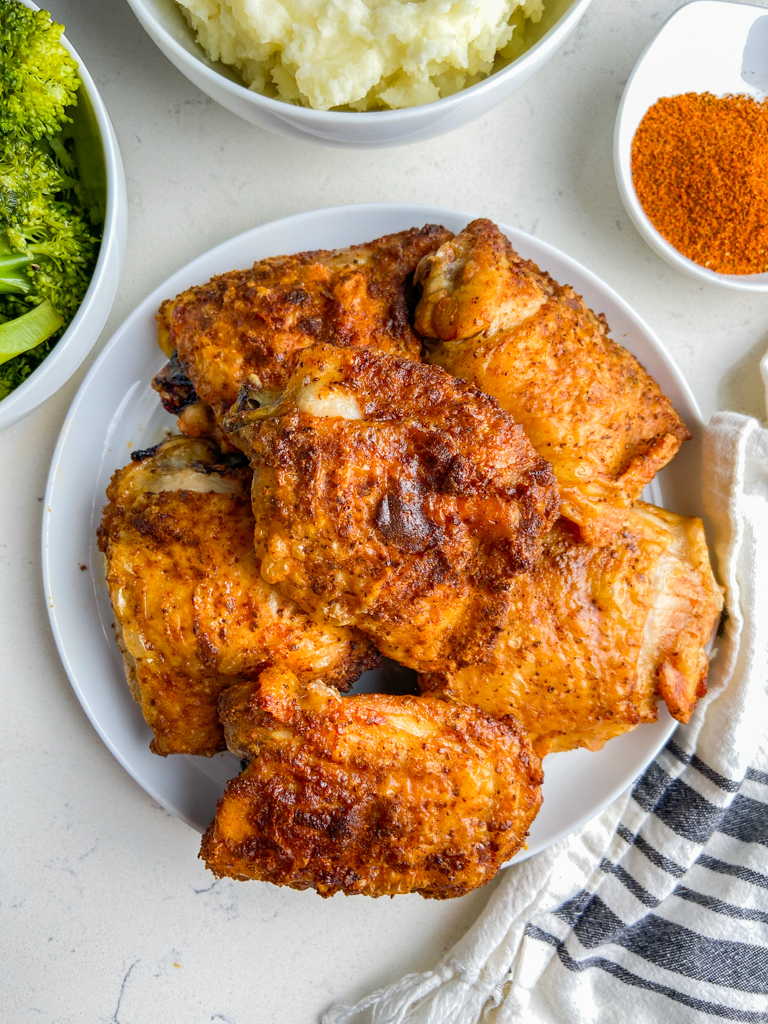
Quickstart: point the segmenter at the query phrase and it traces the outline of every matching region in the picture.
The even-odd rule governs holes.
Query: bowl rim
[[[104,222],[97,261],[86,292],[75,315],[62,336],[40,365],[16,388],[0,402],[0,429],[11,425],[30,412],[64,385],[79,367],[97,340],[101,327],[94,331],[90,342],[87,334],[79,330],[91,301],[107,274],[115,242],[119,234],[121,217],[120,186],[124,173],[117,140],[103,100],[83,60],[63,33],[60,40],[77,63],[81,86],[87,93],[98,129],[104,155],[106,184],[106,198]],[[80,350],[74,365],[60,380],[50,381],[65,358],[71,358],[72,344],[80,333]],[[26,7],[36,10],[42,9],[31,0],[20,0]]]
[[[768,9],[736,0],[689,0],[668,17],[648,42],[638,58],[627,80],[617,112],[614,129],[613,148],[614,171],[620,196],[628,216],[651,249],[673,267],[702,282],[741,291],[756,293],[768,293],[768,273],[738,275],[726,274],[711,270],[685,256],[665,239],[648,217],[641,204],[634,186],[631,169],[631,138],[627,150],[622,139],[622,133],[625,110],[635,81],[647,57],[659,38],[677,18],[695,17],[695,8],[712,7],[731,7],[748,8],[764,16],[768,15]]]
[[[163,49],[170,49],[176,58],[186,66],[199,72],[208,80],[236,97],[246,98],[276,115],[285,117],[287,111],[294,111],[295,115],[310,124],[342,123],[352,117],[362,124],[379,124],[396,120],[407,121],[419,119],[425,109],[438,114],[447,112],[464,101],[464,97],[471,96],[475,98],[494,91],[505,81],[520,72],[523,61],[527,64],[539,52],[557,49],[591,4],[592,0],[572,0],[570,7],[541,39],[509,64],[477,83],[446,97],[409,107],[371,111],[322,111],[266,96],[225,76],[200,56],[194,56],[171,35],[161,18],[142,0],[127,0],[141,24],[150,23],[155,42]],[[195,39],[195,46],[203,52]]]

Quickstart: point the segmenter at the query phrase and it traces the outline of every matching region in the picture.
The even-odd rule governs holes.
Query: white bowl
[[[631,175],[631,147],[636,130],[647,110],[661,97],[693,92],[720,95],[739,93],[763,99],[768,91],[768,8],[725,0],[694,0],[676,11],[665,23],[641,56],[628,80],[617,116],[614,139],[614,163],[618,187],[628,215],[651,248],[674,267],[701,281],[744,291],[768,292],[768,273],[745,275],[727,275],[710,270],[684,256],[665,240],[647,217],[636,194]]]
[[[24,382],[0,402],[0,431],[18,421],[47,399],[72,376],[95,344],[110,312],[116,293],[125,251],[127,231],[127,202],[125,177],[116,138],[102,99],[86,67],[66,38],[61,40],[78,63],[81,82],[75,116],[91,117],[101,141],[105,167],[106,197],[102,239],[97,263],[84,299],[74,318],[51,352]],[[24,0],[25,5],[35,10],[39,9],[34,3]]]
[[[245,87],[233,69],[208,59],[174,0],[128,0],[136,16],[154,42],[175,66],[196,86],[227,109],[255,125],[276,133],[311,140],[321,144],[355,148],[379,148],[426,140],[459,127],[487,112],[517,89],[555,53],[584,14],[591,0],[547,0],[542,25],[542,37],[519,58],[483,81],[456,94],[429,104],[399,110],[366,112],[333,112],[313,110],[261,95]]]

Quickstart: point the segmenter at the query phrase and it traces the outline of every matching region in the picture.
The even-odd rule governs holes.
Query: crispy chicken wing
[[[421,346],[410,325],[407,299],[411,277],[421,258],[452,236],[444,228],[429,224],[341,250],[308,252],[262,260],[249,269],[221,275],[162,304],[158,317],[160,346],[172,361],[153,381],[168,411],[180,415],[180,429],[197,437],[208,433],[235,399],[242,381],[256,373],[266,390],[279,391],[285,387],[301,350],[318,341],[342,346],[367,347],[418,360]]]
[[[572,524],[562,518],[544,541],[544,555],[530,573],[516,578],[508,619],[499,639],[494,665],[468,667],[449,675],[421,676],[422,688],[476,705],[494,716],[515,715],[530,735],[538,754],[584,747],[598,750],[607,740],[643,722],[656,721],[658,700],[663,699],[674,717],[687,723],[699,697],[706,692],[707,656],[704,649],[722,607],[722,595],[712,576],[701,520],[682,517],[640,502],[630,511],[626,525],[604,547],[585,545]]]
[[[292,674],[275,668],[266,670],[256,682],[239,683],[224,694],[221,708],[229,746],[241,757],[253,758],[245,771],[228,785],[202,844],[201,856],[216,875],[268,881],[298,889],[313,888],[326,897],[338,892],[376,896],[413,892],[437,899],[459,896],[489,881],[502,864],[518,851],[540,806],[542,774],[539,761],[513,720],[497,721],[474,708],[428,697],[363,694],[345,698],[321,683],[301,684]]]
[[[532,263],[521,259],[497,227],[488,220],[477,220],[421,263],[415,277],[424,290],[416,311],[415,330],[438,343],[429,346],[426,359],[471,382],[495,398],[523,426],[535,449],[553,465],[562,497],[562,514],[579,525],[583,538],[596,544],[610,537],[626,520],[627,510],[659,469],[673,456],[689,432],[655,382],[632,355],[609,337],[604,317],[595,315],[569,286],[560,286]]]
[[[133,463],[113,474],[98,541],[107,558],[109,589],[129,684],[155,736],[151,746],[156,753],[212,754],[225,747],[217,710],[219,692],[238,678],[253,675],[266,664],[278,661],[304,678],[320,678],[343,688],[379,659],[366,638],[355,630],[318,624],[261,578],[259,562],[253,551],[253,519],[249,501],[250,469],[222,456],[213,443],[176,437],[149,451],[135,453]]]
[[[254,464],[253,506],[256,519],[255,539],[264,578],[309,611],[338,624],[356,625],[371,636],[382,652],[413,669],[436,670],[487,659],[505,612],[509,579],[532,564],[540,551],[541,537],[557,518],[558,494],[549,465],[535,453],[521,428],[489,397],[438,368],[366,350],[317,345],[304,351],[284,394],[273,405],[258,388],[244,386],[241,400],[224,422]]]

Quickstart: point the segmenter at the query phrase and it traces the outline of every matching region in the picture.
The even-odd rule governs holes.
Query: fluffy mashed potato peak
[[[321,110],[336,108],[363,110],[406,107],[431,102],[481,80],[491,72],[499,58],[512,59],[525,49],[522,39],[526,22],[539,22],[545,0],[177,0],[209,57],[237,68],[249,88],[277,98]]]

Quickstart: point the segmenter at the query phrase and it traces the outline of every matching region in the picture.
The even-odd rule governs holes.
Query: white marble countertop
[[[615,114],[627,75],[649,38],[678,5],[677,0],[596,0],[564,49],[518,93],[479,121],[454,133],[416,147],[370,152],[331,150],[271,136],[240,121],[196,90],[168,63],[136,22],[127,4],[118,0],[51,0],[50,7],[90,69],[111,114],[124,158],[129,192],[129,242],[125,268],[114,310],[91,358],[70,383],[40,409],[0,436],[4,482],[0,492],[0,683],[6,710],[0,898],[0,1016],[15,1023],[42,1022],[305,1024],[335,1000],[352,1000],[408,971],[428,969],[475,919],[493,886],[451,903],[428,902],[417,896],[385,900],[333,898],[211,878],[197,858],[200,837],[153,802],[122,769],[91,727],[71,690],[51,637],[41,580],[39,541],[43,495],[50,458],[69,403],[94,356],[133,307],[172,271],[217,243],[258,223],[317,207],[365,201],[402,201],[454,207],[516,225],[574,256],[616,288],[659,333],[687,377],[706,418],[721,407],[761,416],[763,408],[758,360],[768,345],[768,296],[754,297],[699,284],[668,267],[647,248],[624,214],[613,176],[611,148]]]

